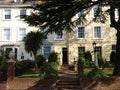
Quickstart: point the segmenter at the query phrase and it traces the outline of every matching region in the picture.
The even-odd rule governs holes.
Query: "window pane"
[[[97,26],[98,27],[94,27],[94,38],[101,38],[101,27]]]
[[[102,55],[102,47],[95,47],[95,52],[101,53],[99,54]]]
[[[79,27],[78,30],[78,38],[85,38],[85,31],[84,27]]]
[[[4,40],[10,40],[10,29],[4,29]]]
[[[20,28],[19,31],[19,40],[21,40],[25,37],[26,33],[26,29],[24,28]]]
[[[25,14],[26,16],[26,10],[24,9],[22,10],[20,10],[20,19],[22,19]]]
[[[78,47],[78,55],[81,53],[83,53],[84,55],[85,51],[85,47]]]
[[[100,6],[95,6],[93,9],[94,14],[93,12],[94,17],[99,17],[101,13],[102,10]]]
[[[44,57],[47,59],[51,51],[51,47],[44,47]]]
[[[5,19],[11,19],[11,10],[5,10]]]
[[[112,51],[116,51],[116,45],[112,45]]]
[[[83,10],[77,13],[78,18],[83,17],[85,17],[85,11]]]
[[[62,39],[63,39],[63,34],[64,36],[63,31],[59,32],[56,32],[55,35],[55,39],[59,39],[57,40]]]

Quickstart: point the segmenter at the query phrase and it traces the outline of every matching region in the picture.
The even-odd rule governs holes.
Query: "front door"
[[[64,64],[68,64],[68,52],[67,48],[62,48],[62,62],[63,66]]]

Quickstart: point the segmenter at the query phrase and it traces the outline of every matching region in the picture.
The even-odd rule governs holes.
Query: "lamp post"
[[[93,47],[94,51],[93,49],[94,55],[94,61],[96,66],[98,66],[98,64],[97,53],[95,49],[96,47],[96,42],[95,41],[92,43]]]

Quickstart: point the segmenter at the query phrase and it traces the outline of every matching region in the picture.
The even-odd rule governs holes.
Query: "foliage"
[[[37,51],[39,48],[40,50],[40,47],[43,43],[44,38],[45,39],[44,33],[38,31],[36,32],[32,31],[30,32],[25,36],[23,40],[25,43],[24,42],[25,48],[25,50],[28,52],[33,52],[33,53]]]
[[[82,52],[81,54],[80,52],[78,60],[78,78],[83,77],[84,71],[85,59]]]
[[[79,54],[78,63],[78,68],[80,66],[84,66],[85,62],[85,59],[82,53]]]
[[[91,7],[95,5],[95,4],[102,5],[98,3],[103,2],[103,0],[99,0],[95,2],[87,0],[66,0],[68,1],[64,0],[51,0],[53,1],[47,0],[42,0],[44,3],[35,4],[28,8],[31,8],[35,10],[36,11],[38,12],[34,12],[30,15],[25,17],[25,21],[30,25],[33,26],[37,26],[39,25],[44,28],[48,27],[47,28],[47,32],[51,32],[56,31],[54,32],[60,31],[58,30],[62,27],[63,28],[67,28],[66,30],[70,31],[72,30],[72,26],[76,26],[78,24],[82,24],[86,22],[86,18],[85,20],[86,14],[90,11]],[[76,20],[72,20],[73,16],[74,16],[81,11],[82,11],[85,10],[84,15],[80,15],[80,17]],[[104,14],[102,13],[101,12],[101,16],[99,20],[102,22],[104,22],[106,20]],[[97,15],[100,15],[96,13],[96,17],[98,17]],[[28,1],[30,0],[26,0],[24,1]]]
[[[37,60],[38,67],[39,69],[42,65],[43,67],[43,65],[46,61],[46,58],[41,54],[39,56],[38,54],[36,58]]]
[[[7,79],[7,62],[3,61],[2,61],[0,65],[0,81],[6,81]]]
[[[15,71],[16,76],[17,75],[26,71],[32,68],[34,68],[34,61],[28,60],[21,60],[23,61],[18,61],[16,62]]]
[[[6,50],[8,51],[4,51],[3,49],[0,49],[0,62],[1,62],[5,59],[9,59],[9,52],[11,51]]]
[[[28,8],[32,8],[34,12],[30,15],[25,17],[25,21],[31,26],[40,26],[44,28],[47,28],[47,32],[51,32],[56,31],[54,32],[60,31],[61,26],[64,30],[69,31],[71,31],[73,26],[81,25],[85,23],[86,21],[86,19],[85,19],[87,15],[93,6],[99,5],[98,6],[96,13],[95,18],[89,22],[87,21],[88,24],[87,25],[89,25],[89,23],[93,21],[98,22],[105,23],[106,20],[109,19],[111,19],[107,21],[110,21],[110,27],[111,27],[115,28],[117,32],[116,37],[117,37],[116,48],[116,63],[115,63],[113,75],[117,76],[119,75],[120,77],[120,60],[119,62],[120,54],[120,31],[120,18],[119,16],[116,21],[116,16],[116,14],[115,16],[116,8],[118,9],[118,13],[120,13],[120,9],[119,0],[42,0],[42,2],[37,4],[33,4],[33,5],[28,7]],[[84,15],[80,15],[80,17],[79,17],[75,20],[72,19],[75,15],[85,10]],[[107,6],[109,7],[108,9],[104,11],[104,9],[100,9],[99,7],[105,7],[103,6]],[[26,1],[35,1],[33,0],[23,0]],[[108,14],[111,17],[109,18],[108,18]]]
[[[87,51],[87,53],[86,51],[84,55],[86,60],[87,61],[92,61],[92,56],[90,52],[91,51]]]
[[[52,51],[49,56],[48,58],[48,62],[58,62],[58,54],[54,51]]]
[[[45,78],[57,77],[58,73],[58,64],[55,62],[51,62],[49,63],[45,63],[40,69],[40,77]]]
[[[91,68],[95,66],[96,65],[92,62],[94,61],[86,61],[84,65],[85,68]]]
[[[103,78],[108,77],[108,75],[100,69],[98,68],[100,67],[95,66],[87,75],[87,77],[92,78]]]
[[[97,54],[98,62],[99,67],[100,67],[104,66],[105,62],[105,61],[100,54],[100,53]]]
[[[112,51],[110,55],[110,63],[114,65],[115,64],[116,56],[116,52],[114,51]]]
[[[35,62],[35,68],[37,71],[38,66],[37,68],[37,62],[36,58],[37,52],[40,48],[43,43],[44,39],[46,38],[44,34],[45,33],[43,33],[39,31],[35,32],[32,31],[30,32],[25,36],[23,40],[25,43],[24,42],[25,50],[28,52],[32,52],[34,56]]]
[[[104,67],[112,67],[115,66],[108,61],[105,61]]]

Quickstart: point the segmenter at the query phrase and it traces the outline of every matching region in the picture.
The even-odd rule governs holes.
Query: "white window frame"
[[[55,31],[54,36],[54,40],[64,40],[64,31],[62,29],[62,35],[60,37]]]
[[[102,31],[102,26],[98,26],[100,25],[96,26],[93,26],[93,39],[103,39],[103,34],[102,36],[103,32],[102,34],[103,29]],[[95,35],[95,27],[100,27],[100,37],[98,36],[97,38]]]
[[[45,48],[47,47],[48,48],[49,47],[50,48],[50,52],[46,52],[49,54],[51,53],[52,49],[52,47],[50,46],[43,46],[42,49],[42,53],[47,60],[48,58],[49,57],[45,57]],[[49,56],[49,55],[48,54],[48,56]]]
[[[19,1],[18,0],[14,0],[14,2],[18,2],[23,2],[23,0],[19,0]]]
[[[82,10],[76,14],[76,18],[79,18],[80,16],[83,17],[85,16],[85,10]]]
[[[80,53],[84,54],[85,52],[85,46],[79,46],[78,49],[78,57]]]
[[[26,14],[23,15],[27,15],[27,9],[18,9],[18,13],[17,11],[18,16],[18,20],[23,20],[25,18],[21,18],[21,10],[26,10]]]
[[[81,27],[77,27],[77,35],[77,39],[86,39],[86,31],[85,26],[79,26]],[[84,28],[84,37],[79,37],[78,32],[79,34],[78,30],[80,30],[78,28]]]
[[[48,29],[49,28],[45,28],[39,27],[39,31],[43,33],[47,31]],[[49,32],[46,36],[46,40],[48,40]]]
[[[115,8],[115,18],[119,18],[119,13],[118,8]]]
[[[19,28],[18,29],[18,34],[17,41],[22,41],[22,40],[27,33],[27,31],[25,27],[21,27]],[[20,31],[20,29],[24,29],[25,30],[25,34],[21,40]]]
[[[10,41],[11,39],[11,28],[6,28],[8,27],[2,29],[2,41]],[[5,31],[3,30],[8,29],[10,30],[9,37],[9,39],[5,39]]]
[[[92,12],[92,17],[95,18],[96,18],[94,14],[95,14],[95,10],[93,9],[100,7],[102,11],[102,7],[101,7],[97,5],[95,5],[94,7],[93,5]],[[102,13],[98,13],[100,14]],[[101,15],[99,15],[99,16],[100,16]]]
[[[10,9],[3,9],[3,20],[11,20],[12,18],[12,10]],[[6,19],[5,17],[6,13],[6,10],[9,10],[10,12],[11,13],[7,15],[10,15],[10,18]]]

